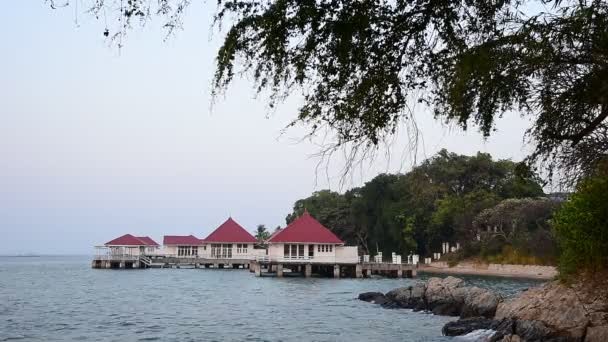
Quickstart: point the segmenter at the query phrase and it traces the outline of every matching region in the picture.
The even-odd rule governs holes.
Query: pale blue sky
[[[214,68],[214,56],[220,36],[210,40],[209,28],[213,7],[197,0],[187,12],[184,30],[164,43],[162,32],[154,25],[133,31],[120,52],[105,41],[102,35],[104,24],[80,12],[76,26],[74,8],[52,10],[41,0],[8,2],[0,13],[0,73],[0,254],[25,253],[92,253],[92,246],[126,233],[151,236],[160,243],[164,234],[194,234],[203,238],[230,214],[251,232],[259,222],[271,228],[282,224],[294,201],[329,185],[336,190],[340,159],[329,168],[330,181],[322,173],[316,182],[315,169],[318,160],[309,156],[319,150],[313,142],[293,143],[307,131],[298,127],[281,136],[281,129],[294,117],[298,102],[296,97],[268,118],[263,100],[255,98],[248,80],[238,81],[210,112],[210,83]],[[455,152],[471,154],[479,150],[489,152],[497,157],[521,160],[523,153],[522,135],[528,124],[514,115],[505,119],[497,135],[485,143],[478,133],[464,133],[443,127],[421,112],[418,116],[424,139],[419,156],[429,156],[443,147]],[[356,175],[346,186],[357,186],[383,171],[408,170],[412,162],[402,158],[403,146],[399,138],[390,162],[381,157]]]

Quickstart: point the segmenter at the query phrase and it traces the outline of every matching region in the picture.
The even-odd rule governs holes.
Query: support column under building
[[[276,268],[277,277],[283,277],[283,266],[282,264],[278,264],[277,263]]]
[[[362,264],[357,264],[355,267],[355,277],[358,278],[363,278]]]
[[[312,266],[311,264],[307,264],[305,265],[304,274],[306,278],[310,278],[312,274]]]
[[[340,278],[340,265],[334,265],[334,278]]]

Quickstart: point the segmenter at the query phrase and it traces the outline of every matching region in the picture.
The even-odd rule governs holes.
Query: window
[[[178,256],[187,256],[196,255],[196,247],[188,246],[178,246]]]
[[[290,246],[291,248],[291,255],[292,257],[296,257],[297,255],[297,245],[292,245]]]
[[[237,253],[242,254],[246,254],[247,252],[247,244],[237,244]]]
[[[289,257],[290,251],[290,245],[286,244],[284,246],[284,257]]]
[[[211,247],[211,256],[213,257],[217,257],[217,258],[221,257],[221,244],[212,244]]]
[[[332,252],[333,250],[333,245],[329,245],[329,252]]]

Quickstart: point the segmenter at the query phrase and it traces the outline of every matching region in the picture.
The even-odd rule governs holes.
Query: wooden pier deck
[[[257,260],[250,263],[250,270],[257,276],[273,275],[278,277],[282,277],[286,275],[297,275],[307,277],[312,277],[313,275],[339,278],[343,277],[358,278],[363,278],[370,277],[375,274],[390,277],[406,277],[411,278],[416,277],[416,265],[408,264],[384,263],[366,262],[360,263],[320,262],[306,262],[302,260]]]
[[[365,278],[377,275],[400,278],[405,277],[411,278],[416,277],[417,266],[412,264],[405,264],[382,262],[321,262],[309,260],[272,260],[263,258],[255,260],[249,259],[188,257],[163,256],[102,255],[94,258],[92,262],[92,268],[103,269],[129,269],[152,268],[197,268],[232,269],[248,269],[257,276],[271,276],[282,277],[286,275],[309,277],[315,276],[341,278]]]
[[[252,259],[220,258],[179,257],[171,256],[151,256],[107,255],[93,257],[92,268],[105,269],[128,269],[151,268],[214,268],[218,269],[229,268],[237,268],[248,269]]]

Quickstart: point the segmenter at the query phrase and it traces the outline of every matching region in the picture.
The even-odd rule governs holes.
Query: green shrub
[[[608,268],[608,175],[604,174],[585,180],[578,186],[577,190],[563,206],[555,214],[552,222],[560,250],[559,261],[559,269],[562,279],[581,271],[587,271],[596,272],[603,269]]]

